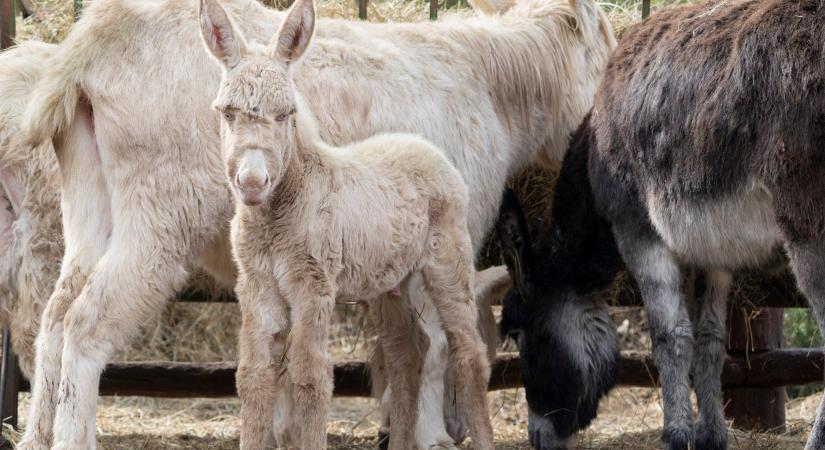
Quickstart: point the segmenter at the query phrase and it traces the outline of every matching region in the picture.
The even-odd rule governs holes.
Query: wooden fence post
[[[650,13],[651,5],[651,0],[642,0],[642,19],[644,19],[648,17]]]
[[[746,364],[753,357],[764,351],[783,347],[783,310],[779,308],[764,308],[757,310],[732,303],[728,321],[729,329],[728,353],[733,356],[743,356]],[[785,432],[785,389],[782,385],[776,387],[744,388],[725,389],[724,394],[726,416],[733,420],[733,425],[741,429],[762,431]]]
[[[16,14],[15,13],[15,0],[0,0],[0,50],[10,47],[14,44]]]

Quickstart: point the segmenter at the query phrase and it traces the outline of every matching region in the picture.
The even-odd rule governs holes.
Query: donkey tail
[[[72,123],[78,102],[81,96],[80,79],[86,61],[90,60],[89,55],[79,54],[89,46],[82,46],[78,48],[65,41],[59,47],[61,51],[54,53],[47,62],[47,66],[33,90],[21,119],[21,133],[25,142],[31,145],[37,145],[56,136],[65,130]]]
[[[56,45],[33,41],[19,42],[15,47],[0,53],[0,84],[3,88],[3,95],[0,99],[0,166],[7,167],[23,161],[30,157],[27,150],[30,146],[20,145],[21,112],[26,108],[26,104],[32,96],[36,85],[41,77],[47,61],[55,51]]]

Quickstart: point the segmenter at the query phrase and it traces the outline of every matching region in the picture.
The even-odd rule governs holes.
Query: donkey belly
[[[651,221],[660,236],[671,250],[685,263],[708,267],[730,269],[759,266],[769,260],[783,236],[777,223],[770,193],[764,187],[754,186],[746,191],[723,197],[707,199],[670,200],[656,191],[648,191],[646,202]]]

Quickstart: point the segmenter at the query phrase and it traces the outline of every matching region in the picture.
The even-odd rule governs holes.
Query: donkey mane
[[[623,265],[608,221],[597,212],[588,171],[589,154],[593,133],[589,114],[573,136],[570,147],[565,157],[554,192],[552,205],[548,211],[544,226],[537,237],[533,258],[533,266],[537,273],[550,275],[532,278],[536,284],[570,287],[581,293],[602,289],[612,282]]]
[[[616,45],[611,26],[604,14],[589,2],[578,0],[529,0],[516,3],[508,13],[501,18],[509,26],[502,28],[500,21],[487,18],[480,18],[488,33],[480,33],[474,28],[478,23],[468,24],[456,21],[448,28],[450,36],[470,56],[476,60],[474,66],[482,69],[491,89],[491,94],[499,110],[512,115],[508,120],[531,121],[529,106],[536,101],[548,104],[557,104],[564,98],[559,94],[569,88],[565,80],[587,77],[599,78],[597,74],[577,73],[579,65],[573,61],[582,56],[572,52],[578,34],[589,35],[593,39],[606,39],[608,48],[613,49]],[[585,12],[577,11],[586,8],[596,8]],[[557,39],[547,39],[548,35],[557,36]],[[534,55],[543,55],[538,60]]]

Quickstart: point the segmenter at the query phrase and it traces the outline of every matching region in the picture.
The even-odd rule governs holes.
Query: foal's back
[[[415,267],[426,253],[431,233],[441,227],[461,226],[466,233],[467,190],[459,173],[439,149],[424,139],[410,134],[381,134],[343,148],[329,149],[330,162],[328,192],[322,197],[316,197],[323,204],[328,205],[328,216],[324,226],[328,227],[328,242],[341,242],[340,253],[334,254],[328,259],[340,273],[337,281],[342,295],[360,298],[378,295],[392,289]],[[307,187],[314,191],[320,187],[314,184]]]

